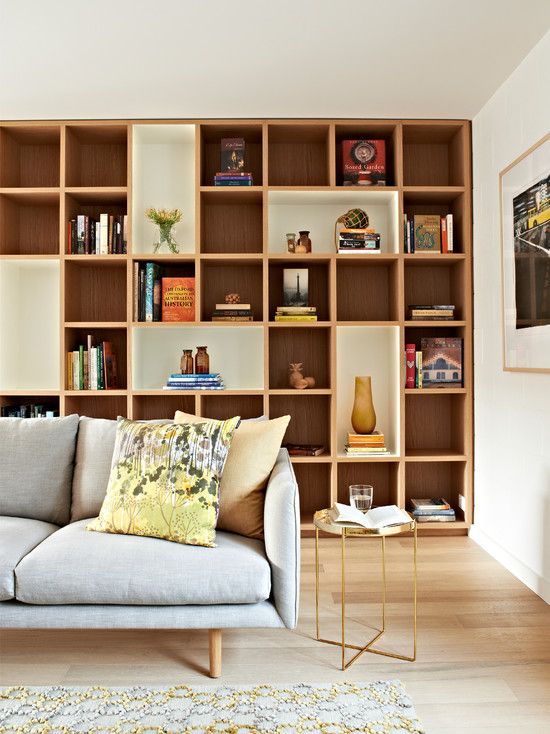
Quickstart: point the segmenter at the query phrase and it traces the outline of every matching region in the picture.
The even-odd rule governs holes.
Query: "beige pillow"
[[[220,507],[217,528],[249,537],[259,538],[263,537],[263,520],[265,487],[276,460],[287,427],[291,416],[284,416],[273,420],[255,421],[242,421],[234,433],[229,452],[223,472],[220,487]],[[204,418],[177,411],[174,419],[175,423],[205,422]],[[222,421],[212,421],[218,424]]]

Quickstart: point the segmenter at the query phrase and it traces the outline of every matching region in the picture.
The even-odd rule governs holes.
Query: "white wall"
[[[550,603],[550,374],[510,373],[502,369],[502,340],[500,271],[499,172],[548,132],[550,124],[550,33],[549,31],[473,120],[474,212],[475,410],[475,523],[470,535],[520,579]]]

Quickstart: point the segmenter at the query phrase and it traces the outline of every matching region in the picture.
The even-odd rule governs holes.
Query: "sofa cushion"
[[[29,518],[61,525],[69,521],[71,498],[71,488],[78,421],[77,414],[65,417],[28,419],[16,418],[0,418],[0,515]]]
[[[47,537],[57,530],[58,526],[38,520],[5,516],[0,516],[0,602],[15,598],[15,579],[14,570],[21,559]]]
[[[72,490],[71,522],[98,515],[107,491],[115,441],[117,420],[98,419],[81,416],[79,422]]]
[[[166,605],[255,603],[269,598],[271,587],[271,573],[262,542],[223,532],[217,534],[217,548],[186,545],[154,538],[92,532],[86,531],[87,519],[64,527],[41,544],[22,560],[16,570],[16,596],[19,601],[35,604],[93,604]]]

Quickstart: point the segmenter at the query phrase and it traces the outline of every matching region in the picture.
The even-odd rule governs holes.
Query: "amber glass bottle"
[[[206,346],[197,346],[197,352],[195,356],[195,374],[207,374],[210,372],[209,357]]]

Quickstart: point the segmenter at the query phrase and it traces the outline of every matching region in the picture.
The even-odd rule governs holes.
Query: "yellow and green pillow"
[[[107,493],[98,518],[87,525],[87,530],[161,538],[190,545],[215,546],[215,530],[219,507],[219,492],[220,480],[235,429],[239,424],[240,418],[236,417],[222,422],[148,424],[120,418],[117,425],[115,444]]]

